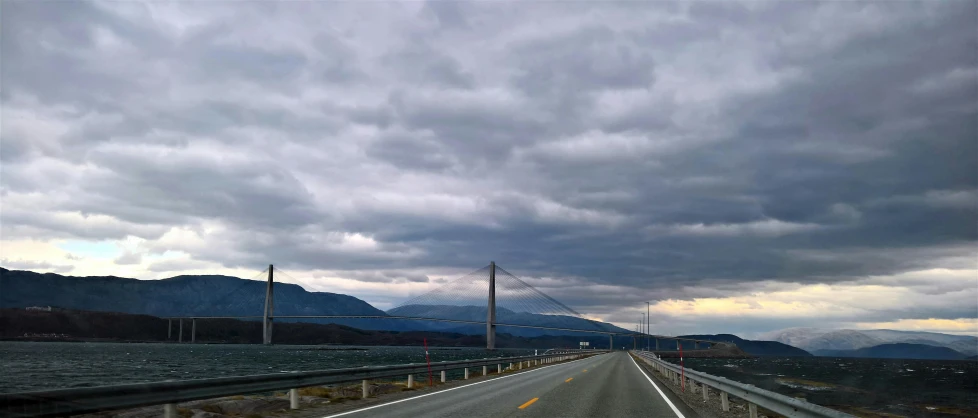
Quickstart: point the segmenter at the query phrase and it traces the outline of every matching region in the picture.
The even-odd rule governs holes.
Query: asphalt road
[[[667,391],[659,392],[646,373],[638,367],[626,352],[616,352],[585,359],[526,371],[455,388],[330,416],[347,418],[420,416],[431,417],[647,417],[693,418],[698,415]]]

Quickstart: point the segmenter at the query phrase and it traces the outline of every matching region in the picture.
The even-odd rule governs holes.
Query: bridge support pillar
[[[171,340],[172,338],[172,319],[168,319],[167,341]]]
[[[489,281],[489,285],[487,311],[487,331],[486,335],[487,341],[487,350],[495,350],[496,313],[495,298],[495,270],[496,270],[494,261],[490,261]]]
[[[178,319],[179,323],[178,330],[179,334],[178,338],[178,342],[182,343],[183,333],[182,328],[183,330],[183,321],[182,319]]]
[[[268,270],[265,306],[263,322],[263,344],[268,345],[272,344],[273,314],[273,274],[274,268],[270,263]]]
[[[196,329],[196,318],[192,318],[191,331],[191,344],[195,343]]]

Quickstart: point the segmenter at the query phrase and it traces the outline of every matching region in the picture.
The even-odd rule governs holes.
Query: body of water
[[[0,342],[0,393],[174,380],[196,379],[272,373],[425,362],[424,347],[285,346],[239,345],[108,343],[8,342]],[[533,349],[505,349],[493,351],[477,348],[428,348],[432,362],[526,355],[533,355]]]
[[[777,358],[764,357],[738,360],[712,359],[685,359],[685,366],[708,374],[724,377],[790,396],[803,398],[814,403],[827,406],[850,406],[860,410],[916,417],[978,416],[978,362],[968,361],[839,358],[817,357]],[[669,359],[675,364],[679,360]]]
[[[290,346],[179,344],[16,342],[0,342],[0,393],[132,383],[205,378],[425,362],[424,347]],[[882,412],[912,417],[978,416],[978,362],[839,358],[766,358],[749,359],[685,359],[686,367],[749,384],[826,406],[842,406],[856,408],[850,412],[866,411]],[[480,348],[429,348],[432,362],[534,354],[532,349],[505,349],[491,352]]]

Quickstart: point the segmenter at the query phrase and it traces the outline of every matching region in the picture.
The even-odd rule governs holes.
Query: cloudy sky
[[[230,274],[249,279],[272,262],[310,290],[350,293],[383,309],[493,261],[582,313],[631,328],[652,301],[653,330],[660,333],[731,332],[744,335],[793,326],[914,329],[978,335],[978,2],[953,0],[916,2],[600,2],[108,2],[4,2],[2,14],[1,266],[16,269],[157,279],[180,274]]]

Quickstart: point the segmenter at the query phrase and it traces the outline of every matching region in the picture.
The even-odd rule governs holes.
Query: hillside
[[[45,274],[0,268],[0,308],[36,306],[56,306],[60,308],[94,311],[111,309],[118,312],[159,316],[254,316],[263,314],[266,282],[217,275],[181,276],[160,280],[141,280],[109,276],[79,277]],[[324,292],[309,292],[295,284],[275,283],[275,314],[280,315],[323,315],[352,314],[385,316],[384,312],[359,299],[347,295]],[[404,321],[388,320],[341,319],[330,322],[366,329],[402,330],[411,326]]]
[[[892,343],[862,348],[855,350],[821,350],[816,352],[817,356],[836,357],[881,358],[915,359],[934,360],[962,360],[968,358],[963,354],[946,347],[939,347],[930,345],[903,343]]]
[[[58,341],[120,341],[167,342],[167,320],[149,315],[57,309],[51,312],[37,312],[20,309],[0,309],[0,338],[7,340]],[[289,323],[276,323],[274,327],[274,343],[279,344],[403,345],[416,345],[426,338],[431,346],[485,347],[485,336],[423,331],[371,331],[333,324]],[[262,330],[260,321],[244,321],[228,319],[197,320],[197,343],[243,343],[256,344],[262,342]],[[506,333],[498,333],[497,348],[576,348],[582,337],[558,336],[545,336],[530,338],[514,336]],[[608,340],[605,336],[584,337],[595,348],[607,348]],[[190,341],[190,323],[184,321],[184,343]],[[173,340],[177,341],[178,325],[173,323]],[[45,337],[44,334],[58,334],[60,337]]]
[[[719,334],[717,335],[686,335],[681,337],[713,341],[734,343],[745,352],[754,356],[802,357],[810,357],[814,355],[804,350],[780,342],[772,341],[761,341],[747,340],[731,334]]]

